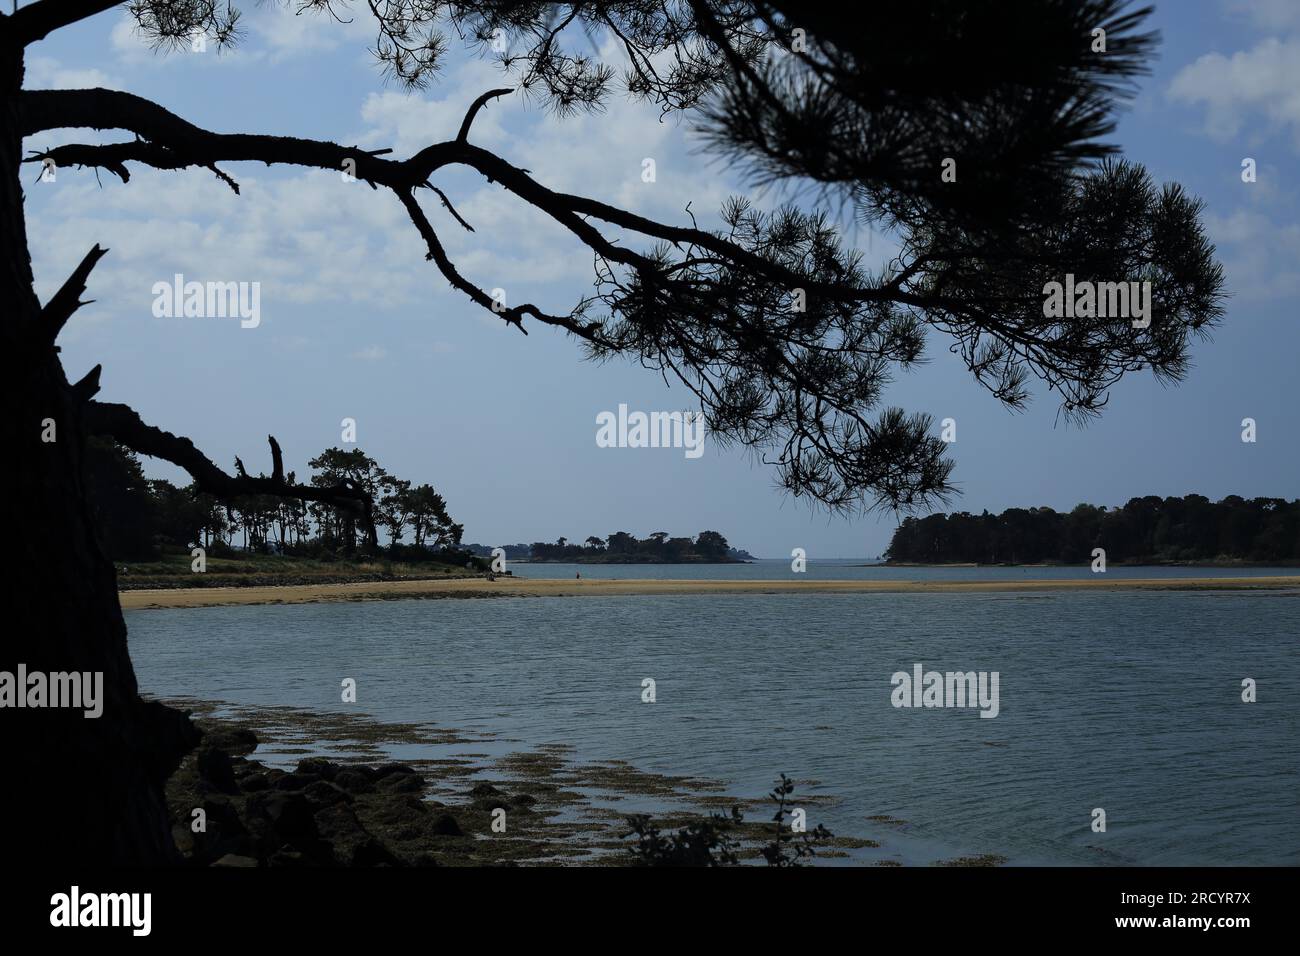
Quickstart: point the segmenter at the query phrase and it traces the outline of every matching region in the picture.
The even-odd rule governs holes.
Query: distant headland
[[[591,535],[580,543],[561,536],[555,543],[535,542],[500,546],[507,561],[539,563],[618,564],[710,564],[743,563],[755,560],[748,552],[731,547],[723,534],[706,529],[693,537],[672,537],[665,531],[654,532],[642,540],[627,532],[614,532],[604,539]],[[462,548],[479,557],[490,558],[496,546],[462,543]]]
[[[1246,499],[1233,495],[1214,503],[1202,495],[1133,498],[1120,508],[1080,504],[1067,513],[1044,507],[1007,509],[1000,514],[940,513],[921,518],[908,517],[899,525],[884,556],[889,565],[1085,565],[1095,558],[1094,549],[1103,549],[1110,564],[1148,565],[1177,564],[1233,566],[1251,564],[1282,567],[1300,564],[1300,502],[1277,498]]]

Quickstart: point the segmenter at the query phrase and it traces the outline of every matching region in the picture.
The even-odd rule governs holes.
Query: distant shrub
[[[638,864],[648,866],[712,866],[733,865],[737,863],[736,851],[740,844],[728,835],[731,829],[743,823],[743,816],[738,807],[732,807],[731,816],[716,813],[706,819],[694,822],[672,834],[664,835],[644,814],[628,816],[627,821],[638,842],[628,849]]]
[[[739,864],[740,841],[733,834],[745,823],[740,807],[733,807],[729,815],[715,814],[666,835],[644,814],[632,815],[626,818],[631,831],[626,836],[638,838],[636,844],[627,848],[639,866],[721,866]],[[816,841],[832,838],[833,834],[821,824],[810,831],[796,833],[787,821],[794,813],[789,808],[789,799],[794,790],[794,783],[783,772],[769,796],[776,804],[776,811],[772,819],[772,839],[758,851],[769,866],[790,867],[802,865],[804,858],[815,856]]]
[[[793,813],[788,808],[788,800],[794,789],[794,784],[783,772],[770,796],[778,806],[773,818],[773,839],[760,850],[768,865],[782,867],[798,866],[805,857],[815,856],[815,841],[832,838],[833,834],[820,824],[812,830],[797,833],[785,821]]]

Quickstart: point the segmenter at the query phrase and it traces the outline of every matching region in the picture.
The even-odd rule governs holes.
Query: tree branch
[[[42,308],[42,320],[37,327],[46,344],[53,344],[63,327],[77,309],[90,303],[80,301],[81,294],[85,291],[88,278],[90,273],[99,261],[108,251],[96,244],[86,255],[61,287]]]
[[[379,158],[386,151],[369,152],[324,141],[250,134],[219,134],[200,129],[145,98],[115,91],[93,90],[25,91],[20,98],[21,125],[26,136],[49,129],[81,126],[126,129],[168,149],[161,157],[145,144],[113,144],[105,146],[61,146],[26,161],[54,159],[57,165],[105,166],[131,159],[153,165],[156,158],[166,161],[160,168],[174,168],[178,161],[210,168],[217,162],[255,161],[339,170],[347,159],[355,162],[357,178],[399,190],[422,186],[441,167],[456,164],[468,166],[546,212],[606,258],[639,268],[648,265],[648,259],[614,246],[581,218],[588,215],[651,237],[677,243],[694,243],[768,276],[776,267],[769,261],[703,229],[662,224],[598,201],[552,191],[531,178],[527,172],[488,151],[459,139],[428,146],[403,162]],[[833,290],[841,297],[848,293],[858,300],[881,299],[878,289],[844,290]],[[806,289],[804,278],[778,268],[776,278]]]
[[[250,161],[342,171],[349,160],[355,163],[356,178],[386,185],[416,185],[427,178],[433,167],[417,180],[405,164],[379,158],[390,150],[369,151],[325,141],[266,135],[213,133],[192,124],[150,100],[126,92],[99,89],[22,91],[17,98],[20,127],[25,137],[51,129],[74,128],[130,130],[147,143],[61,146],[41,154],[61,165],[83,165],[111,168],[111,164],[131,160],[168,170],[195,164],[210,169],[216,162]]]
[[[122,0],[38,0],[15,11],[8,17],[0,21],[3,37],[21,47],[43,39],[56,30],[122,4]]]
[[[273,461],[273,475],[248,475],[240,463],[237,476],[226,473],[199,451],[190,439],[178,436],[145,423],[134,409],[122,404],[92,401],[87,402],[84,419],[89,434],[107,436],[138,453],[168,461],[186,470],[193,478],[198,489],[224,501],[251,495],[266,495],[327,503],[334,506],[359,511],[370,521],[371,499],[361,488],[350,480],[328,487],[288,483],[284,478],[282,456],[277,441],[268,435]]]
[[[501,88],[489,91],[478,97],[471,105],[464,118],[457,137],[457,143],[466,143],[471,126],[479,111],[485,107],[490,100],[511,94],[513,90],[509,88]]]
[[[523,334],[528,335],[522,324],[522,316],[529,315],[547,324],[563,328],[581,337],[591,339],[595,326],[585,326],[579,323],[571,316],[557,316],[546,314],[530,303],[502,309],[499,302],[463,276],[448,256],[429,220],[410,190],[394,190],[429,249],[425,257],[434,262],[450,283],[477,303],[498,315],[509,324],[516,326]]]
[[[427,187],[433,190],[440,198],[445,209],[469,232],[475,232],[474,228],[458,213],[444,192],[437,187],[430,185]]]

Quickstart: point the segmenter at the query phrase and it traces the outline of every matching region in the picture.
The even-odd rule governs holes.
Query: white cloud
[[[377,345],[370,345],[352,354],[352,357],[358,359],[366,361],[378,361],[384,359],[388,354],[386,349]]]
[[[1300,224],[1278,225],[1257,211],[1239,210],[1227,216],[1206,215],[1207,232],[1215,242],[1224,265],[1227,289],[1235,298],[1245,301],[1295,301],[1300,292]]]
[[[393,197],[340,181],[336,173],[307,173],[287,180],[240,177],[242,194],[238,197],[214,177],[194,171],[178,173],[135,168],[129,185],[106,179],[103,190],[96,187],[92,172],[62,171],[39,209],[30,210],[28,219],[39,296],[49,297],[92,244],[98,242],[111,250],[93,276],[94,310],[86,310],[89,319],[123,316],[148,317],[151,285],[178,272],[201,281],[256,281],[262,284],[262,312],[270,318],[278,305],[332,305],[383,309],[410,306],[428,301],[432,290],[446,286],[431,265],[424,264],[421,242]]]
[[[68,68],[54,57],[37,55],[27,57],[24,84],[25,89],[85,89],[99,87],[109,89],[123,89],[120,81],[98,69],[82,69]]]
[[[235,43],[219,48],[211,41],[203,52],[191,51],[187,45],[154,47],[141,33],[134,17],[125,12],[117,21],[110,34],[110,43],[120,63],[131,66],[162,65],[183,57],[204,57],[191,63],[281,63],[298,57],[327,55],[350,43],[364,57],[367,45],[373,41],[373,18],[368,9],[357,10],[352,17],[341,22],[326,13],[310,9],[298,13],[295,4],[272,4],[243,5]]]
[[[1177,102],[1205,107],[1205,132],[1216,140],[1224,141],[1239,136],[1244,128],[1252,124],[1252,114],[1262,115],[1272,127],[1289,128],[1300,149],[1300,38],[1279,39],[1271,36],[1249,50],[1236,52],[1229,57],[1217,52],[1206,54],[1178,72],[1169,89],[1169,97]]]
[[[300,8],[293,4],[273,3],[245,9],[241,22],[246,28],[248,40],[262,47],[261,52],[273,62],[279,62],[299,56],[312,56],[328,53],[350,42],[360,49],[373,38],[373,18],[368,9],[361,6],[340,21],[328,13],[314,9]]]
[[[361,117],[367,128],[356,137],[361,146],[393,148],[397,158],[405,158],[430,145],[455,138],[468,108],[478,96],[492,89],[505,87],[500,69],[489,62],[468,57],[453,71],[438,80],[435,94],[389,90],[368,95],[362,106]],[[495,151],[513,142],[502,121],[509,115],[517,129],[523,113],[523,103],[516,97],[508,95],[492,101],[477,114],[470,141]]]
[[[124,12],[115,23],[110,34],[110,43],[119,61],[126,64],[134,65],[153,61],[159,56],[142,37],[137,28],[135,18]]]

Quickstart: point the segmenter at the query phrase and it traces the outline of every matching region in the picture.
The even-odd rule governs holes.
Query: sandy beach
[[[494,582],[481,577],[446,580],[411,580],[320,585],[129,590],[119,593],[123,610],[140,609],[406,599],[652,595],[810,593],[840,594],[861,593],[937,593],[1172,590],[1300,590],[1300,575],[1256,577],[1211,577],[1148,579],[1099,579],[1015,581],[866,581],[585,579],[565,580],[498,577]]]

